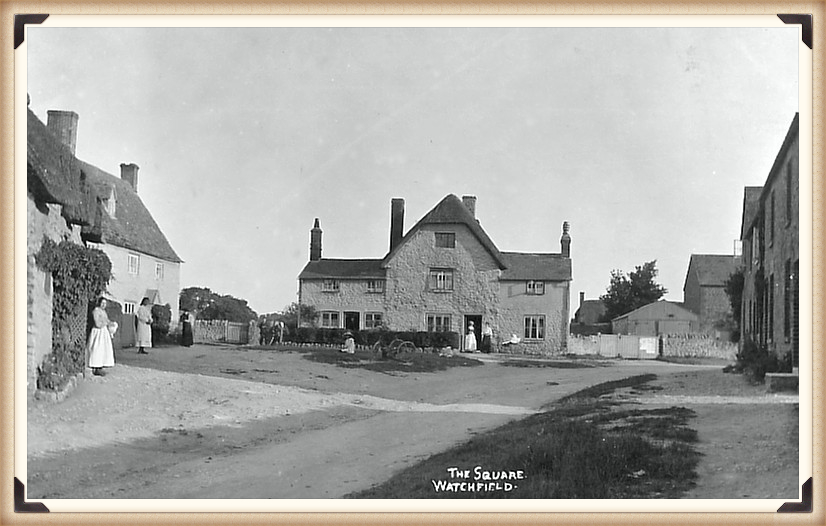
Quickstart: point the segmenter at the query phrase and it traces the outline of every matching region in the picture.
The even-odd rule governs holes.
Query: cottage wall
[[[501,311],[495,327],[501,339],[507,339],[513,334],[524,339],[525,315],[545,315],[545,338],[540,341],[524,341],[523,344],[534,352],[544,354],[566,353],[569,316],[569,282],[545,282],[545,293],[541,295],[526,294],[526,281],[502,281],[499,290]]]
[[[702,288],[701,295],[700,327],[700,331],[707,334],[714,334],[716,330],[715,325],[719,322],[726,320],[731,313],[731,305],[727,294],[724,287],[715,287],[707,286]]]
[[[112,298],[123,305],[126,302],[134,303],[137,307],[146,293],[147,289],[157,289],[163,304],[169,303],[172,311],[171,327],[175,326],[179,317],[178,310],[178,302],[180,290],[180,263],[163,260],[152,256],[109,244],[101,244],[94,246],[106,253],[112,264],[112,278],[108,287],[108,291]],[[138,274],[130,274],[128,270],[128,254],[138,254],[140,259]],[[164,268],[162,278],[155,277],[156,263],[162,263]],[[128,346],[128,341],[123,343]]]
[[[62,206],[51,204],[36,204],[30,193],[27,197],[27,395],[32,396],[36,390],[37,368],[52,350],[52,280],[50,274],[44,272],[37,267],[34,256],[39,250],[45,237],[57,242],[67,239],[82,245],[78,226],[70,227],[61,215]]]
[[[446,314],[451,316],[451,331],[462,332],[463,315],[481,315],[484,322],[489,320],[496,326],[498,315],[499,269],[497,263],[465,225],[424,225],[413,237],[404,243],[391,261],[387,269],[386,324],[393,330],[426,330],[426,314]],[[450,268],[454,270],[454,290],[450,292],[430,292],[428,285],[430,268]],[[436,248],[435,243],[435,232],[456,232],[456,248]]]
[[[339,291],[333,292],[322,290],[324,280],[304,280],[301,286],[301,304],[314,306],[317,311],[334,311],[339,313],[340,327],[344,324],[343,312],[359,312],[360,328],[364,327],[365,313],[374,312],[385,313],[385,293],[367,292],[368,279],[341,279],[339,283]]]

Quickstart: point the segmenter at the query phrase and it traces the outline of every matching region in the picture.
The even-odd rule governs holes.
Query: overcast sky
[[[297,299],[297,277],[309,258],[309,229],[317,216],[323,231],[324,258],[382,258],[388,250],[391,197],[406,200],[405,232],[446,195],[477,195],[477,217],[500,251],[559,252],[562,221],[571,222],[572,314],[582,290],[590,300],[606,292],[612,268],[627,272],[655,258],[667,299],[680,302],[690,254],[730,254],[739,235],[744,186],[762,186],[798,107],[798,27],[762,28],[59,28],[28,26],[28,89],[32,109],[43,122],[49,109],[73,110],[79,114],[77,156],[117,176],[122,162],[140,166],[138,192],[182,260],[181,287],[200,286],[245,299],[259,313],[278,311]]]

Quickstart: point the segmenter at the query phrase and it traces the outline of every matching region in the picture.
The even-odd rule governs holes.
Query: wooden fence
[[[231,322],[224,320],[196,320],[193,329],[193,341],[196,343],[226,343],[245,344],[250,343],[251,332],[250,327],[255,322],[245,323]]]

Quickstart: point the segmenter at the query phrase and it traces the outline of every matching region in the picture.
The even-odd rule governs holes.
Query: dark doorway
[[[479,348],[479,344],[481,343],[482,317],[481,315],[465,315],[462,330],[461,346],[463,350],[466,348],[465,341],[465,337],[468,333],[468,329],[470,322],[473,322],[475,335],[477,343],[477,351]]]
[[[348,330],[358,331],[360,326],[359,322],[360,320],[360,312],[344,312],[344,328]]]

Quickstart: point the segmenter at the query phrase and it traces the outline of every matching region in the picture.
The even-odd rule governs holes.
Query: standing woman
[[[145,297],[141,302],[140,306],[137,310],[136,315],[137,323],[136,344],[139,354],[148,354],[145,348],[152,348],[151,333],[151,325],[152,321],[151,308],[149,304],[149,299]]]
[[[480,349],[483,353],[491,353],[491,342],[493,333],[492,328],[489,322],[485,322],[485,326],[482,332],[482,340],[481,344]]]
[[[114,355],[112,341],[112,335],[117,327],[116,323],[109,320],[105,310],[107,303],[106,299],[101,297],[92,312],[93,324],[87,345],[87,352],[89,356],[89,365],[92,369],[94,375],[101,376],[105,376],[104,367],[114,367]]]
[[[465,352],[471,353],[477,351],[477,342],[475,334],[474,324],[471,320],[468,325],[468,331],[465,337]]]
[[[193,344],[193,331],[192,333],[194,317],[189,311],[183,311],[180,320],[182,324],[181,343],[182,346],[189,347]]]

